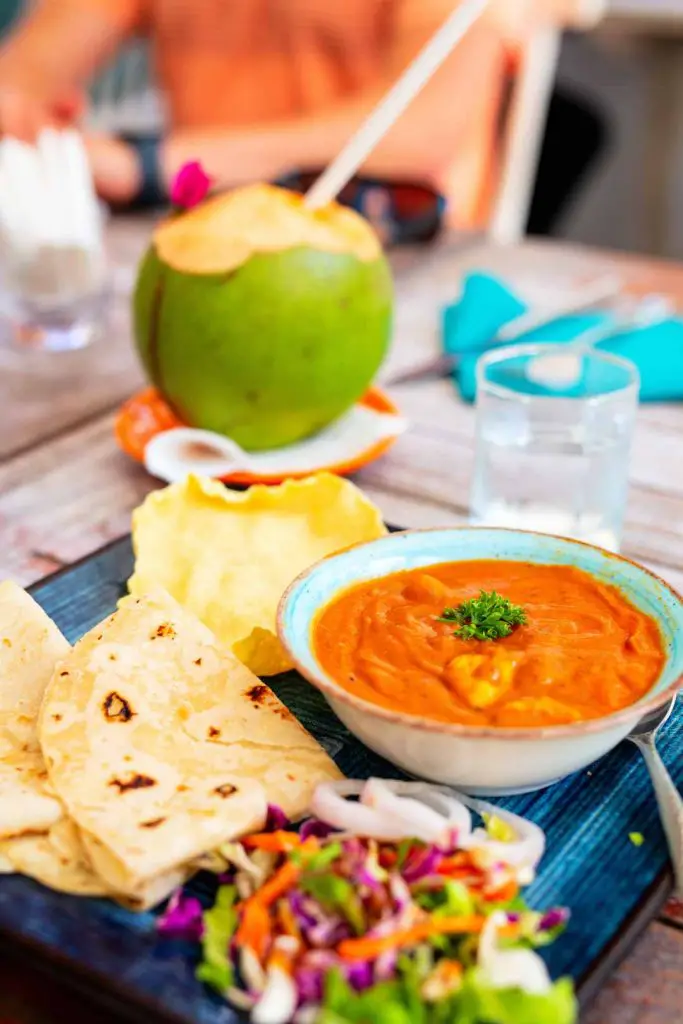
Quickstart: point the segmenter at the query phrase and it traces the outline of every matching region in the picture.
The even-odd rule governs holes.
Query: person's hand
[[[47,96],[39,76],[31,74],[30,70],[19,66],[15,60],[3,55],[0,59],[0,136],[11,136],[30,143],[34,141],[41,130],[48,126],[67,127],[76,122],[83,112],[84,102],[82,94],[76,90],[71,90],[55,98]]]
[[[99,196],[106,201],[116,204],[126,204],[132,201],[138,193],[140,185],[140,173],[136,155],[132,148],[121,140],[102,135],[85,136],[85,143],[96,188]]]
[[[11,136],[28,143],[33,143],[41,130],[47,127],[68,127],[76,121],[82,108],[82,104],[78,98],[68,98],[51,104],[41,98],[13,86],[3,86],[0,81],[0,137]]]

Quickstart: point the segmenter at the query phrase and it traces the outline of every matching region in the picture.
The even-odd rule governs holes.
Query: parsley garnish
[[[477,598],[468,599],[456,608],[446,608],[437,621],[459,624],[453,635],[463,639],[488,640],[496,640],[510,635],[515,627],[526,623],[527,619],[524,609],[514,604],[494,591],[486,592],[482,590]]]

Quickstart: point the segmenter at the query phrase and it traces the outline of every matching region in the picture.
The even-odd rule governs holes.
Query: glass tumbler
[[[637,368],[627,360],[593,349],[580,349],[558,344],[523,344],[495,349],[480,358],[477,367],[476,442],[470,518],[474,524],[534,530],[579,539],[615,551],[619,550],[627,497],[629,459],[638,400],[639,380]]]
[[[20,350],[60,352],[84,348],[98,337],[104,321],[110,296],[107,280],[107,264],[103,231],[106,215],[100,208],[100,223],[86,242],[57,243],[46,241],[22,250],[0,241],[0,337],[5,345]]]

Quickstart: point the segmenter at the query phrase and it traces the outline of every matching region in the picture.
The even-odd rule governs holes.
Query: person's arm
[[[578,10],[600,5],[603,0],[495,0],[480,22],[476,24],[368,158],[364,168],[370,175],[437,179],[446,168],[473,124],[491,117],[503,85],[506,48],[544,19],[564,24],[573,22]],[[333,159],[357,127],[419,51],[453,11],[453,0],[397,0],[393,31],[387,42],[386,72],[376,87],[312,116],[241,130],[214,129],[171,134],[162,151],[162,168],[167,185],[184,163],[198,158],[216,181],[231,186],[254,180],[272,180],[285,171],[301,166],[322,167]]]
[[[451,13],[454,0],[401,0],[397,4],[391,36],[387,39],[384,77],[373,88],[311,116],[239,130],[219,129],[172,133],[163,147],[162,163],[165,180],[170,182],[180,166],[191,158],[200,160],[210,175],[225,185],[235,185],[254,180],[272,180],[284,171],[301,166],[324,166],[331,160],[411,60]],[[501,76],[503,48],[499,33],[484,20],[472,30],[372,153],[363,169],[379,176],[429,177],[437,174],[451,158],[465,130],[480,113],[478,83],[484,83],[484,90]]]
[[[385,75],[375,86],[316,114],[246,129],[217,128],[170,132],[161,149],[161,173],[167,189],[183,163],[198,159],[219,185],[234,186],[256,180],[271,180],[296,167],[322,167],[332,160],[369,112],[453,10],[453,0],[396,0],[393,25],[386,41]],[[510,7],[517,5],[521,20],[528,24],[530,17],[557,17],[560,9],[589,0],[495,0],[489,12],[468,34],[368,158],[364,170],[377,176],[416,177],[437,182],[473,126],[491,119],[502,86],[509,32],[521,24],[510,16]],[[134,198],[140,183],[140,171],[133,153],[119,140],[99,138],[89,140],[90,158],[102,197],[124,203]]]
[[[37,6],[22,20],[0,48],[0,132],[31,140],[45,123],[70,122],[79,111],[84,87],[94,72],[110,55],[124,36],[135,28],[141,16],[143,0],[40,0]]]

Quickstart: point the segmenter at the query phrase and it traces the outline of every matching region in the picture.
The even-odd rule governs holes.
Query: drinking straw
[[[317,209],[330,203],[350,180],[367,157],[456,46],[479,19],[488,5],[489,0],[464,0],[447,19],[365,120],[333,161],[310,188],[304,201],[309,209]]]

